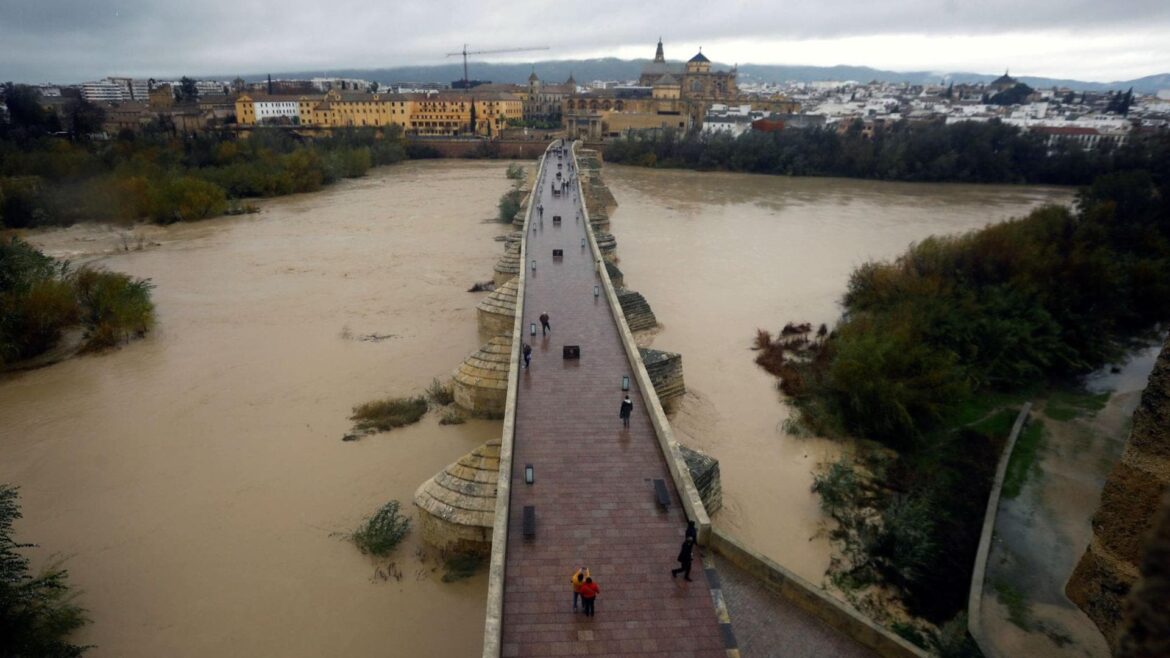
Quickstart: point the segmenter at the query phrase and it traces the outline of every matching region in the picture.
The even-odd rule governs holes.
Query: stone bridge
[[[542,160],[527,207],[517,259],[519,263],[496,500],[483,656],[607,655],[612,656],[817,656],[922,655],[794,576],[714,532],[627,323],[602,248],[591,224],[575,150],[556,148],[555,142]],[[587,566],[601,590],[592,619],[572,610],[570,575],[577,566]],[[697,522],[700,538],[690,582],[672,575],[688,518]],[[628,429],[617,413],[626,388],[635,405]],[[653,481],[663,480],[669,504],[661,506]],[[522,368],[522,344],[532,346],[531,367]],[[551,333],[542,333],[538,316],[550,315]],[[551,193],[558,180],[572,182],[563,193]],[[718,562],[710,548],[724,546]],[[604,234],[611,253],[613,238]]]

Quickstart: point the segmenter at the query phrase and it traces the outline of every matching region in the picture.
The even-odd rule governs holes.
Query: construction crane
[[[463,60],[463,70],[464,74],[463,79],[465,91],[469,88],[468,66],[467,59],[468,55],[496,54],[542,50],[549,50],[549,46],[539,46],[515,48],[474,51],[468,51],[465,43],[461,52],[447,53],[447,57],[456,56],[462,56]]]

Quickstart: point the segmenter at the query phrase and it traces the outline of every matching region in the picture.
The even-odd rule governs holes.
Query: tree
[[[0,656],[38,656],[71,657],[81,656],[88,648],[70,643],[66,638],[73,632],[88,623],[83,609],[74,603],[67,579],[67,571],[53,563],[36,576],[29,574],[29,560],[18,551],[34,545],[17,542],[13,536],[13,523],[22,517],[17,488],[4,484],[0,488]]]
[[[371,82],[368,89],[370,93],[377,93],[380,87],[379,83],[376,81]]]
[[[79,98],[68,101],[63,109],[71,137],[75,140],[82,139],[91,134],[102,132],[106,116],[104,109],[97,105],[84,99]]]
[[[2,86],[4,101],[8,114],[10,124],[14,127],[21,128],[33,132],[41,132],[49,129],[51,112],[44,109],[40,103],[40,93],[31,86],[7,82]]]
[[[179,85],[175,91],[176,100],[180,102],[196,102],[198,94],[195,80],[184,75],[180,81]]]

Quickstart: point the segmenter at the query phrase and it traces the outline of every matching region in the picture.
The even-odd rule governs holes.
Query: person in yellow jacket
[[[591,577],[591,573],[587,567],[581,566],[571,575],[571,584],[573,592],[573,612],[576,612],[578,608],[578,600],[581,595],[581,588],[587,579]]]

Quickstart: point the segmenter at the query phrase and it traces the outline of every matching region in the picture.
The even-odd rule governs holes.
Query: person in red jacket
[[[581,586],[580,593],[583,605],[583,612],[588,617],[594,616],[594,608],[595,600],[598,595],[600,590],[598,586],[591,577],[587,577],[583,585]]]

